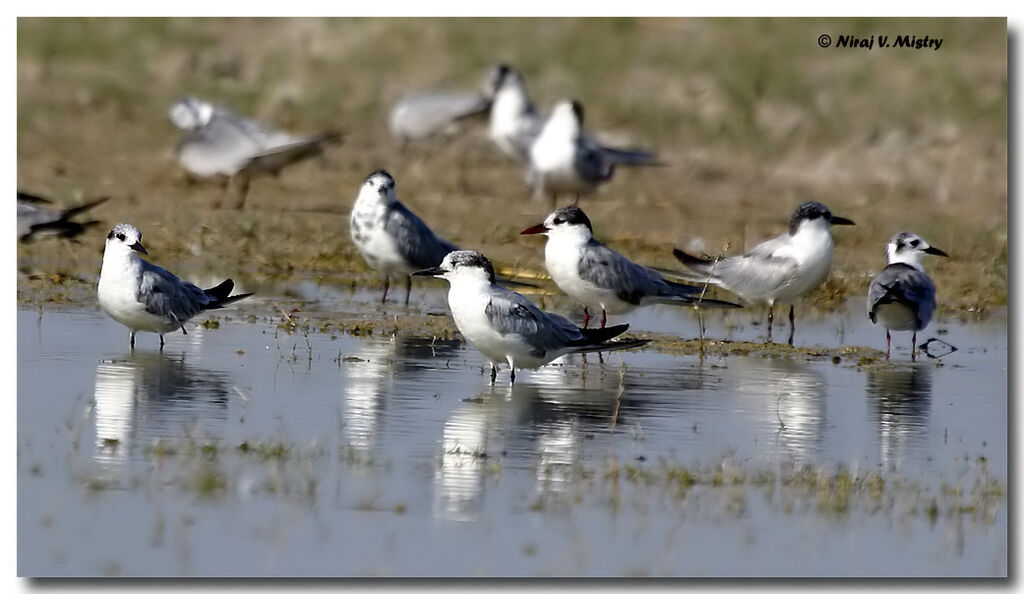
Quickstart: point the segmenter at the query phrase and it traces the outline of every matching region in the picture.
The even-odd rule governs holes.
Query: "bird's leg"
[[[590,310],[584,306],[583,311],[583,326],[585,329],[589,323],[590,325]]]
[[[767,342],[770,343],[772,342],[773,313],[774,305],[770,304],[769,308],[768,317],[768,321]]]
[[[601,327],[602,329],[606,327],[607,318],[606,317],[606,312],[604,308],[602,308],[602,312]]]
[[[162,352],[164,345],[165,342],[164,339],[164,336],[161,332],[159,335],[159,347]]]
[[[891,335],[889,330],[887,328],[886,332],[887,346],[886,355],[886,357],[887,361],[890,357],[891,345]]]
[[[247,196],[249,190],[250,178],[248,171],[244,170],[237,172],[231,180],[235,184],[238,197],[235,208],[239,210],[243,209]]]
[[[406,286],[405,305],[406,309],[408,307],[411,293],[412,283],[411,276],[406,276]]]
[[[383,287],[383,295],[381,301],[382,304],[386,303],[386,300],[390,284],[390,279],[389,275],[385,275]]]
[[[133,329],[130,333],[130,349],[134,351],[135,343],[135,337],[136,333]]]
[[[516,376],[515,370],[514,366],[510,366],[510,385],[514,385]]]
[[[795,314],[794,312],[795,306],[791,305],[789,314],[790,328],[790,332],[789,336],[788,341],[789,346],[793,346],[793,342],[795,331]]]
[[[490,380],[491,386],[495,383],[497,375],[497,368],[496,366],[492,361],[490,365],[491,367]]]
[[[916,361],[916,331],[914,331],[912,337],[912,361]]]
[[[598,352],[599,361],[600,365],[604,365],[603,353],[602,352]]]

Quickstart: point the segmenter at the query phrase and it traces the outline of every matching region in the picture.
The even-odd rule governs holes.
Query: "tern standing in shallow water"
[[[491,361],[491,382],[496,381],[497,365],[505,361],[510,367],[510,381],[514,384],[516,368],[537,368],[565,354],[616,350],[639,346],[649,341],[643,340],[608,341],[628,329],[627,324],[601,329],[582,329],[560,315],[543,312],[522,295],[498,285],[491,262],[480,253],[471,251],[456,251],[446,255],[440,266],[419,271],[413,274],[445,278],[450,284],[448,302],[456,325],[466,340]]]
[[[408,305],[411,291],[411,272],[438,266],[447,254],[458,249],[456,245],[438,237],[422,220],[404,206],[396,197],[394,178],[383,169],[368,176],[360,189],[350,217],[350,232],[353,241],[369,266],[384,276],[382,303],[386,302],[391,274],[400,274],[406,277],[405,305]]]
[[[873,324],[880,324],[886,328],[887,349],[886,358],[890,358],[891,342],[891,331],[912,331],[912,359],[916,359],[916,334],[927,326],[930,321],[936,306],[935,287],[933,282],[924,270],[922,260],[926,254],[948,257],[945,252],[929,245],[926,241],[913,233],[901,232],[894,235],[887,244],[887,266],[873,278],[869,288],[867,303],[867,313]]]
[[[98,286],[98,300],[102,309],[115,320],[130,328],[130,347],[134,348],[136,330],[159,333],[161,350],[164,344],[164,334],[179,329],[186,334],[184,323],[205,310],[219,308],[249,296],[253,293],[230,296],[234,283],[230,278],[210,289],[205,290],[181,280],[167,270],[143,260],[138,254],[148,254],[141,243],[142,233],[131,224],[119,224],[113,228],[107,236]]]
[[[661,165],[654,154],[643,151],[614,149],[602,146],[586,134],[583,128],[583,107],[578,101],[564,100],[556,105],[530,149],[529,156],[529,178],[536,199],[549,194],[554,204],[559,193],[573,193],[579,201],[580,195],[593,192],[602,183],[611,180],[616,165],[646,166]]]
[[[788,342],[792,346],[795,329],[795,317],[793,301],[814,290],[826,280],[830,272],[835,245],[830,230],[832,225],[854,225],[852,221],[835,215],[823,204],[814,201],[801,204],[792,215],[788,233],[764,242],[742,255],[715,260],[693,256],[677,249],[672,250],[676,257],[691,270],[685,277],[694,282],[709,282],[733,293],[748,302],[769,305],[767,342],[772,340],[773,309],[776,302],[790,303],[790,332]]]
[[[595,239],[591,222],[585,213],[576,206],[567,206],[550,213],[543,223],[524,230],[522,234],[546,234],[545,265],[552,279],[564,292],[584,305],[584,329],[589,325],[589,307],[601,308],[601,328],[605,327],[607,311],[613,314],[626,313],[642,305],[657,303],[692,306],[699,303],[711,307],[741,307],[737,304],[709,299],[701,299],[702,287],[675,283],[665,279],[655,271],[635,263]]]

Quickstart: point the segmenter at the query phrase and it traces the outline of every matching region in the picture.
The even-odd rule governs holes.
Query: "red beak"
[[[542,224],[539,224],[524,230],[520,233],[523,235],[544,233],[549,230]]]

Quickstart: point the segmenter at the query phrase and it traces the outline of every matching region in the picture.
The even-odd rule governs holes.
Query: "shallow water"
[[[644,351],[571,358],[522,374],[510,389],[505,372],[489,387],[485,361],[471,346],[427,339],[286,334],[272,322],[221,321],[220,329],[192,328],[157,352],[155,335],[141,334],[136,351],[128,352],[127,331],[98,311],[18,311],[18,568],[21,575],[541,576],[664,575],[674,576],[901,575],[998,576],[1007,573],[1006,497],[978,496],[979,485],[1007,485],[1007,403],[1005,318],[974,325],[934,324],[960,350],[940,360],[910,362],[904,346],[890,367],[756,357],[689,358]],[[864,344],[884,348],[884,339],[855,311],[798,319],[797,344]],[[638,330],[696,333],[691,312],[658,307],[623,317]],[[751,340],[760,330],[747,314],[709,317],[709,334]],[[333,306],[378,311],[371,293],[336,294],[317,287],[301,295]],[[847,477],[882,477],[883,489],[836,500]],[[416,287],[414,310],[444,312],[442,292]],[[680,488],[658,478],[680,470],[717,477]],[[783,479],[801,473],[825,477],[823,485],[801,490]]]

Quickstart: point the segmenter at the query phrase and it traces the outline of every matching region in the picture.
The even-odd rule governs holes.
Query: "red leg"
[[[887,345],[886,357],[887,361],[890,357],[891,345],[891,334],[889,330],[886,331]]]
[[[386,275],[384,280],[383,293],[381,303],[386,303],[386,300],[389,289],[390,284],[390,280],[389,275]]]
[[[590,317],[589,312],[587,307],[584,308],[583,328],[587,328],[590,320]]]
[[[607,319],[605,310],[602,308],[601,328],[605,328]]]

